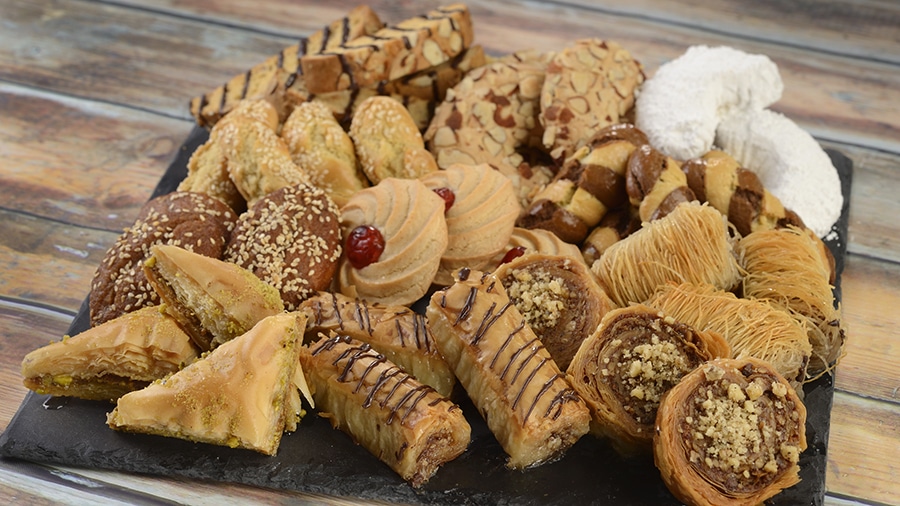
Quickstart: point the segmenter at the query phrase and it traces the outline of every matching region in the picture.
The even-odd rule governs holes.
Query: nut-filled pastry
[[[334,336],[303,347],[300,356],[300,361],[308,376],[320,415],[329,419],[333,426],[347,433],[358,443],[380,459],[414,487],[419,487],[430,479],[441,465],[461,455],[469,445],[471,428],[457,405],[428,386],[421,383],[368,345],[347,336]]]
[[[528,468],[560,458],[575,442],[589,430],[590,415],[587,406],[570,385],[538,338],[526,323],[524,318],[509,299],[500,281],[493,275],[462,269],[453,285],[433,294],[426,313],[440,351],[449,363],[489,428],[509,457],[506,465],[513,469]]]

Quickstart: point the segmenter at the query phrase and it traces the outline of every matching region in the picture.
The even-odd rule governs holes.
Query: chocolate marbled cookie
[[[540,102],[541,107],[540,120],[544,127],[543,142],[553,157],[562,160],[572,154],[599,129],[618,122],[634,105],[636,88],[643,82],[644,76],[641,64],[633,58],[628,51],[615,42],[592,39],[581,39],[558,53],[547,66]]]
[[[220,258],[236,222],[237,218],[229,206],[217,199],[201,193],[177,191],[151,200],[142,207],[133,225],[125,230],[106,254],[92,280],[90,296],[90,313],[91,325],[95,326],[124,314],[144,307],[158,304],[159,299],[142,270],[143,262],[151,256],[150,249],[155,244],[171,244],[212,258]]]
[[[292,312],[305,299],[329,287],[341,253],[341,239],[337,207],[324,191],[309,184],[301,183],[277,190],[262,198],[240,217],[224,254],[225,259],[249,270],[261,279],[279,290],[286,309]]]

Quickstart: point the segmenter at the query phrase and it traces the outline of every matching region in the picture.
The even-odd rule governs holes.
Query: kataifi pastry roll
[[[469,445],[471,429],[460,408],[450,400],[418,381],[369,345],[346,336],[337,335],[303,347],[299,359],[307,374],[320,415],[330,420],[332,425],[350,435],[355,441],[381,460],[414,487],[420,487],[436,473],[439,467],[461,455]]]
[[[72,337],[66,336],[60,340],[28,353],[23,360],[21,372],[26,387],[40,394],[74,397],[92,400],[114,401],[126,393],[143,388],[153,381],[175,372],[196,359],[198,354],[189,337],[170,316],[166,315],[159,306],[148,306],[107,321]]]
[[[683,377],[701,364],[711,359],[730,357],[730,348],[720,335],[712,332],[700,332],[643,304],[613,310],[605,314],[598,328],[582,345],[567,371],[570,382],[592,409],[592,433],[600,437],[608,438],[615,449],[625,456],[647,454],[651,451],[655,420],[661,397]]]
[[[263,318],[283,312],[284,308],[279,291],[261,280],[250,271],[232,263],[208,257],[172,245],[156,245],[151,248],[151,256],[144,264],[144,273],[164,304],[164,310],[177,320],[201,350],[207,351],[248,331]]]
[[[664,396],[659,408],[653,445],[655,462],[667,487],[680,501],[697,506],[756,506],[799,482],[799,456],[807,447],[805,432],[806,410],[793,388],[766,362],[750,358],[740,359],[719,359],[708,362],[687,375]]]
[[[590,413],[584,402],[569,384],[546,349],[507,296],[502,284],[492,275],[464,269],[458,273],[457,282],[432,296],[426,313],[440,351],[451,365],[457,377],[492,432],[508,456],[507,467],[514,469],[533,467],[559,458],[589,429]]]
[[[318,340],[318,333],[344,335],[369,344],[388,359],[416,377],[419,381],[432,387],[442,395],[449,397],[457,381],[449,365],[439,353],[431,331],[424,316],[405,306],[387,305],[345,296],[339,293],[320,292],[319,294],[303,302],[299,310],[308,313],[306,334],[308,342]]]
[[[107,416],[107,425],[116,430],[179,438],[191,441],[252,450],[268,455],[276,454],[285,428],[296,427],[297,415],[292,409],[296,398],[298,357],[306,316],[300,313],[282,313],[262,320],[248,332],[218,347],[178,372],[119,398],[116,408]]]
[[[564,256],[526,254],[500,266],[493,272],[503,285],[509,298],[524,317],[531,330],[537,335],[560,369],[565,372],[582,342],[596,330],[603,316],[616,306],[598,285],[593,275],[583,262]]]

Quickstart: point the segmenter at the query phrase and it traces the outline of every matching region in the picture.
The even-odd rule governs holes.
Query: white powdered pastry
[[[668,156],[682,161],[703,155],[712,148],[717,126],[721,119],[732,112],[763,109],[781,98],[783,85],[777,66],[765,55],[753,55],[728,47],[692,46],[681,56],[659,67],[654,76],[643,83],[636,101],[636,126],[645,132],[653,146]]]
[[[717,129],[716,144],[730,154],[746,168],[756,173],[766,188],[781,200],[782,204],[798,214],[806,226],[820,237],[827,235],[840,215],[843,202],[840,179],[830,158],[812,136],[787,117],[767,109],[755,111],[747,111],[724,118]]]

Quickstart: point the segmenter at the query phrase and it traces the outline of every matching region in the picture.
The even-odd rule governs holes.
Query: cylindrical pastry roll
[[[733,293],[720,290],[708,284],[701,285],[686,283],[680,284],[669,283],[660,289],[646,304],[700,331],[712,331],[721,334],[732,348],[732,358],[754,357],[767,361],[798,390],[805,378],[806,370],[812,351],[806,332],[805,323],[797,317],[781,310],[768,301],[738,298]]]
[[[821,256],[816,238],[805,231],[795,228],[759,230],[741,239],[736,246],[736,251],[743,268],[747,271],[742,284],[744,297],[769,300],[790,311],[800,314],[808,320],[807,330],[812,349],[809,373],[817,373],[826,370],[839,358],[844,340],[844,330],[841,324],[841,309],[836,307],[832,287],[829,283],[830,267]]]
[[[741,506],[757,505],[800,481],[798,461],[800,454],[807,446],[805,432],[806,410],[793,388],[766,362],[748,358],[739,360],[721,359],[710,361],[686,376],[663,397],[658,413],[653,447],[655,462],[667,487],[680,500],[688,504],[700,506],[719,506],[725,504]]]
[[[600,222],[588,235],[581,245],[581,251],[586,263],[590,266],[606,252],[609,247],[640,229],[641,225],[640,219],[635,209],[626,207],[606,214]]]
[[[558,458],[582,436],[588,432],[590,416],[588,408],[568,383],[545,348],[507,296],[502,284],[493,275],[462,269],[454,285],[433,294],[427,309],[427,316],[440,351],[454,369],[455,374],[509,458],[506,466],[515,469],[532,467]]]
[[[494,274],[503,284],[509,298],[524,317],[526,322],[538,337],[560,369],[565,372],[582,342],[595,331],[602,317],[615,306],[596,282],[593,275],[584,263],[562,256],[526,254],[498,267]]]
[[[632,205],[637,206],[642,221],[651,221],[662,217],[670,213],[681,203],[694,201],[696,197],[688,185],[686,176],[682,171],[679,162],[662,154],[648,144],[640,147],[629,157],[626,180],[626,189]]]
[[[300,310],[308,314],[306,337],[308,341],[318,340],[319,332],[345,335],[369,344],[388,359],[416,377],[419,381],[432,387],[442,395],[449,397],[456,382],[453,372],[438,350],[424,316],[405,306],[394,306],[368,302],[364,300],[351,298],[338,293],[321,292],[301,304]]]
[[[459,407],[430,387],[421,383],[366,344],[345,336],[335,336],[301,348],[300,361],[310,383],[317,408],[335,427],[347,433],[359,444],[383,461],[414,487],[419,487],[430,479],[441,465],[461,455],[469,445],[471,429]]]
[[[612,310],[605,315],[598,328],[582,345],[568,370],[570,382],[592,409],[592,432],[598,436],[609,438],[614,448],[624,456],[650,452],[657,411],[661,397],[685,375],[709,359],[730,357],[730,347],[720,335],[712,332],[699,332],[648,306],[636,305]]]
[[[707,202],[726,216],[740,234],[746,235],[756,230],[762,230],[791,225],[802,226],[802,221],[797,214],[784,208],[780,200],[767,190],[754,172],[744,168],[733,158],[723,151],[713,150],[698,158],[691,159],[682,164],[682,171],[687,175],[687,184],[699,200]]]
[[[652,295],[659,286],[669,281],[703,283],[709,283],[721,289],[730,289],[737,285],[740,279],[740,271],[733,253],[726,220],[723,215],[710,206],[692,203],[677,207],[673,212],[665,217],[648,223],[627,238],[612,245],[592,267],[592,271],[599,276],[601,285],[616,304],[621,306],[644,301]]]

